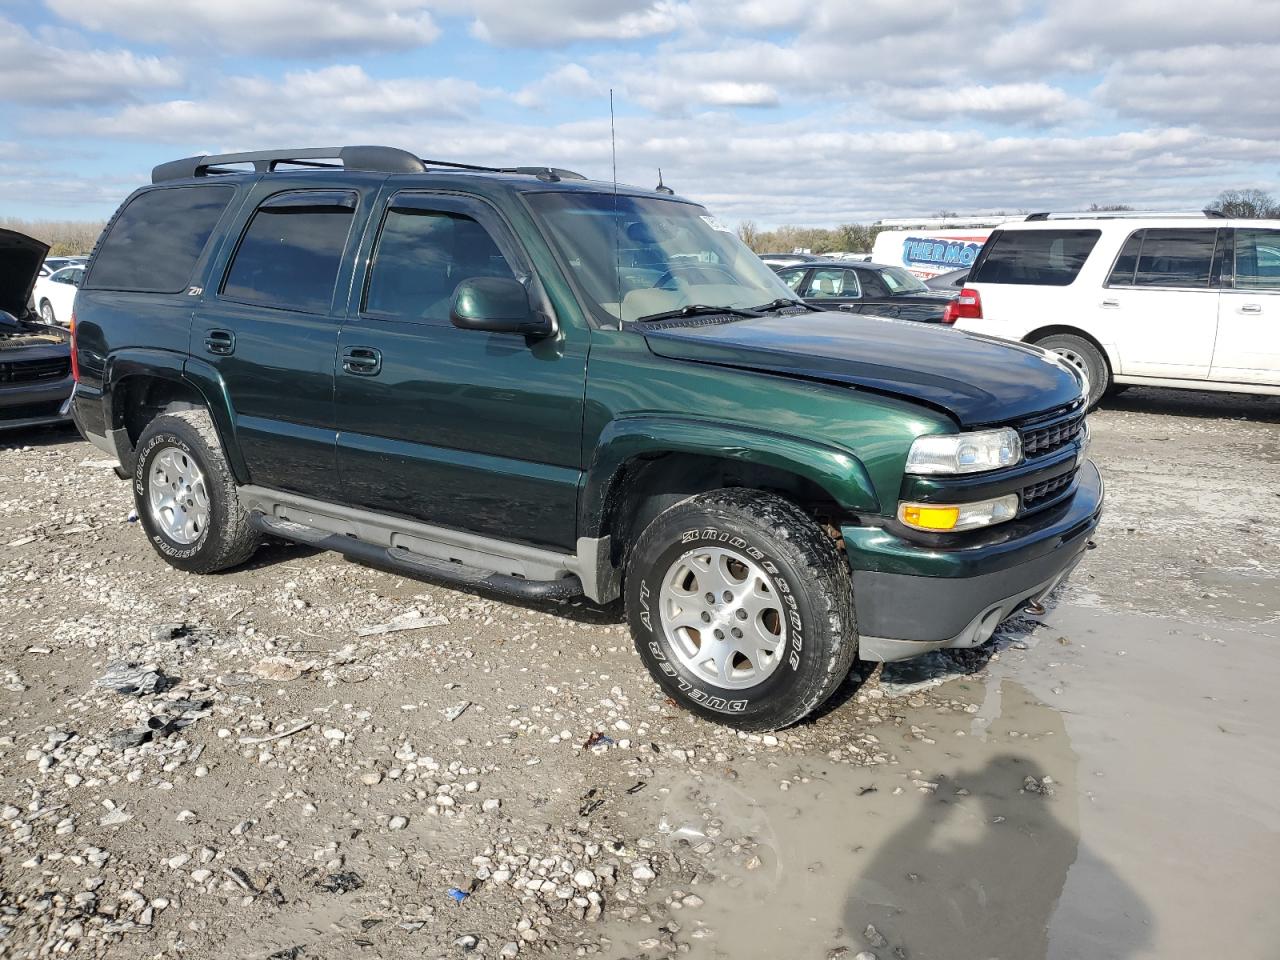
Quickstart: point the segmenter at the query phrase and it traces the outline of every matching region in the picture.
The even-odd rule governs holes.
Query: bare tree
[[[1133,211],[1134,207],[1121,203],[1104,204],[1092,203],[1089,208],[1089,212],[1114,212]]]
[[[1249,219],[1272,218],[1280,217],[1280,206],[1270,194],[1256,187],[1242,190],[1225,190],[1218,197],[1208,205],[1207,210],[1218,212],[1230,218]]]
[[[0,219],[0,227],[29,235],[49,245],[51,255],[57,256],[64,255],[87,254],[91,251],[104,226],[103,222],[51,221],[36,221],[5,217]]]
[[[749,248],[758,253],[765,252],[760,245],[761,234],[755,221],[749,220],[745,220],[740,222],[737,228],[737,234],[740,240]]]

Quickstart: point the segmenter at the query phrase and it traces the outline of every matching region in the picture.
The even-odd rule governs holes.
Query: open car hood
[[[1057,359],[1037,348],[932,325],[843,312],[823,312],[694,324],[641,327],[651,350],[659,356],[843,383],[920,402],[946,411],[964,428],[1013,422],[1068,405],[1079,398],[1081,386],[1075,374]]]
[[[44,243],[26,235],[12,230],[0,229],[0,309],[19,319],[26,317],[28,303],[42,263],[49,249]]]

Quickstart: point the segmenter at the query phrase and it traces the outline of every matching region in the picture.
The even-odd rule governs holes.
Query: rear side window
[[[354,213],[355,194],[325,191],[303,192],[275,196],[259,206],[246,230],[230,266],[222,292],[225,297],[244,302],[314,313],[328,313]]]
[[[808,298],[857,298],[862,295],[855,271],[836,268],[822,268],[814,270],[803,295]]]
[[[1149,229],[1144,231],[1133,282],[1133,286],[1160,287],[1207,287],[1209,283],[1217,235],[1216,229]]]
[[[1072,284],[1101,235],[1099,230],[1003,230],[992,234],[979,258],[969,282],[1059,286]]]
[[[189,186],[151,190],[135,196],[115,220],[97,253],[85,288],[156,293],[181,293],[188,287],[195,266],[219,218],[233,197],[235,189],[229,186]]]
[[[1128,286],[1133,284],[1138,261],[1141,251],[1144,232],[1140,230],[1134,233],[1127,239],[1118,256],[1108,280],[1108,285],[1115,286]]]
[[[364,311],[369,314],[395,319],[448,322],[452,295],[462,280],[480,277],[514,277],[513,272],[489,233],[475,219],[458,213],[420,209],[393,209],[386,216],[379,240],[365,300]]]
[[[1267,290],[1280,292],[1280,230],[1238,229],[1235,235],[1235,288],[1247,290]]]

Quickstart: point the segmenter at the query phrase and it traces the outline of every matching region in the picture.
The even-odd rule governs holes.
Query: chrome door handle
[[[380,351],[375,348],[367,347],[353,347],[346,350],[342,357],[342,370],[354,375],[367,376],[375,376],[380,373],[382,359]]]
[[[1101,301],[1101,306],[1107,308],[1118,308],[1120,305],[1118,299],[1109,298]]]
[[[205,348],[208,353],[221,356],[227,356],[233,354],[235,346],[235,337],[234,332],[214,329],[208,331],[205,340]]]
[[[1258,304],[1249,303],[1241,305],[1238,312],[1250,314],[1258,314],[1262,313],[1262,307]]]

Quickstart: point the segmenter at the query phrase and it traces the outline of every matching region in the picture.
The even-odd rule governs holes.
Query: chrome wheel
[[[48,301],[43,301],[40,307],[40,314],[43,322],[49,325],[54,325],[56,321],[55,315],[52,306]]]
[[[769,577],[751,559],[734,550],[717,547],[700,547],[677,559],[664,576],[659,599],[661,624],[678,662],[705,682],[728,690],[757,686],[772,674],[786,653],[786,620],[781,603]]]
[[[204,531],[209,521],[210,503],[204,475],[193,459],[179,447],[167,446],[162,448],[152,461],[148,478],[148,502],[152,522],[175,542],[186,545],[196,542]]]

